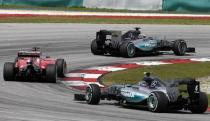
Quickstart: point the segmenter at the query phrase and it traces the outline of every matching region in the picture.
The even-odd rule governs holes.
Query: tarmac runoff
[[[0,15],[1,17],[13,16],[66,16],[83,17],[93,17],[110,18],[161,18],[170,19],[179,18],[181,19],[186,18],[203,19],[210,19],[210,15],[208,14],[176,14],[158,13],[130,13],[112,12],[87,12],[69,11],[65,11],[41,10],[13,10],[1,9],[0,11]]]

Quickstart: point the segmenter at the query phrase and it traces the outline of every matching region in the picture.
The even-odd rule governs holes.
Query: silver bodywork
[[[115,92],[119,92],[119,95],[124,98],[127,102],[134,103],[141,103],[141,102],[146,100],[152,92],[159,91],[164,93],[168,98],[169,102],[173,102],[177,101],[178,97],[180,94],[180,93],[177,87],[173,83],[163,82],[158,79],[159,78],[153,78],[155,79],[153,83],[149,86],[146,82],[142,81],[138,84],[134,85],[114,85],[109,88],[109,93]],[[115,89],[115,91],[112,90]],[[117,90],[119,91],[116,91]]]

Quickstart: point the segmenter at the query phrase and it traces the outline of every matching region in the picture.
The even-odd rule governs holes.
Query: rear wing
[[[177,83],[179,85],[187,85],[187,91],[189,95],[189,97],[192,101],[193,100],[199,99],[200,89],[200,82],[199,82],[194,79],[187,79],[183,80],[179,80],[174,82]]]
[[[122,32],[121,31],[109,30],[101,30],[97,32],[96,33],[96,40],[105,41],[109,39],[110,40],[115,40],[117,38],[121,38]]]
[[[41,56],[41,52],[39,51],[19,51],[17,54],[18,57],[40,57]]]

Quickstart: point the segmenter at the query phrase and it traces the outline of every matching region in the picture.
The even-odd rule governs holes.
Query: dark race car
[[[155,55],[160,53],[160,51],[173,51],[175,55],[180,56],[185,55],[186,52],[192,53],[196,52],[194,47],[187,47],[186,41],[182,39],[174,40],[175,41],[162,40],[154,39],[154,38],[141,35],[141,31],[139,29],[141,28],[136,28],[136,30],[131,30],[123,34],[122,33],[121,31],[99,30],[101,31],[96,32],[96,39],[93,40],[91,44],[91,52],[95,55],[101,55],[109,53],[110,54],[114,56],[130,57],[129,58],[136,56],[135,55],[155,54]]]
[[[185,79],[175,80],[170,82],[164,82],[157,78],[153,77],[145,77],[139,84],[133,85],[115,85],[105,88],[101,88],[97,85],[95,84],[91,84],[87,86],[85,94],[75,94],[74,96],[75,100],[81,101],[85,101],[89,104],[99,104],[100,100],[114,100],[118,101],[119,104],[123,106],[135,106],[146,107],[149,111],[156,112],[166,112],[172,110],[189,110],[193,113],[203,113],[207,110],[208,106],[208,102],[207,95],[203,92],[200,91],[200,87],[199,82],[198,82],[193,79]],[[186,85],[187,87],[186,92],[184,92],[180,91],[178,87],[180,85]]]
[[[41,57],[41,52],[39,48],[35,47],[36,48],[32,48],[32,50],[28,51],[19,51],[17,54],[17,56],[14,62],[6,62],[4,65],[3,76],[5,81],[25,80],[37,80],[37,81],[41,80],[55,83],[58,75],[58,77],[64,77],[66,72],[67,67],[66,62],[64,59],[54,59],[47,56],[45,57]]]

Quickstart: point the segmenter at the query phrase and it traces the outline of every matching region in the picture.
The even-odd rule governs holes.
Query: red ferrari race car
[[[27,51],[19,51],[17,54],[17,56],[14,62],[6,62],[4,65],[3,76],[5,81],[25,80],[34,80],[38,81],[40,80],[55,83],[58,75],[58,77],[64,77],[66,72],[67,66],[66,61],[63,59],[54,59],[47,56],[42,58],[40,49],[36,47],[35,47],[31,49],[33,50]]]

